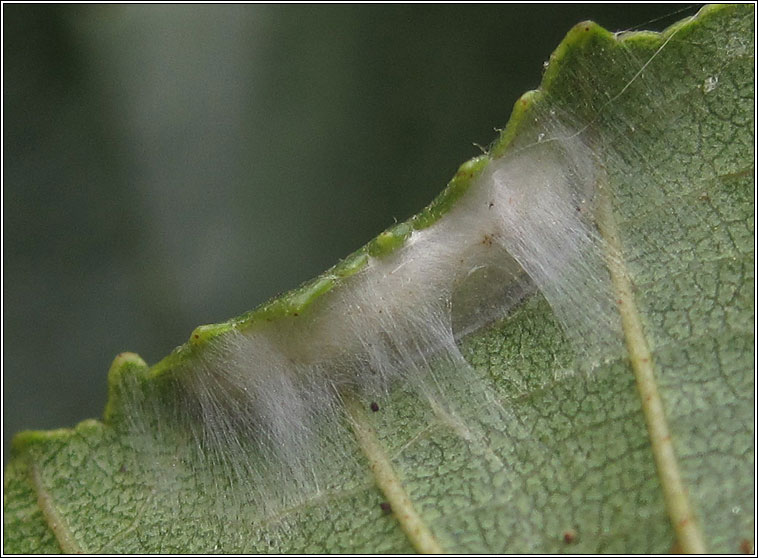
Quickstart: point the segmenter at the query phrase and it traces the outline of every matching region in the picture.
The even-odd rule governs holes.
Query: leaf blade
[[[449,551],[503,550],[516,551],[665,551],[674,541],[656,478],[632,377],[622,359],[612,362],[590,379],[556,373],[570,368],[570,351],[544,300],[532,299],[503,325],[467,341],[466,353],[483,382],[493,383],[501,401],[513,408],[509,432],[467,409],[465,396],[458,402],[466,419],[481,423],[482,430],[499,434],[475,460],[457,426],[419,411],[402,417],[402,433],[389,412],[376,417],[380,439],[390,448],[412,498]],[[169,515],[150,499],[149,469],[133,462],[112,427],[85,423],[71,433],[59,433],[56,439],[33,437],[18,445],[42,466],[43,480],[79,524],[72,532],[91,550],[93,538],[123,551],[208,549],[209,540],[223,548],[270,549],[268,535],[279,550],[407,549],[401,532],[381,511],[382,494],[366,483],[337,491],[337,504],[325,509],[313,498],[296,521],[285,520],[287,536],[278,528],[247,531],[247,541],[231,530],[219,534],[205,524],[197,498],[189,501],[183,524],[166,526]],[[639,298],[647,331],[653,331],[654,349],[660,367],[688,374],[694,363],[709,356],[696,342],[676,351],[676,342],[707,337],[727,362],[734,395],[749,386],[747,360],[751,354],[745,324],[752,324],[749,230],[749,177],[744,173],[746,140],[743,133],[731,145],[743,146],[740,158],[715,158],[711,173],[702,173],[702,164],[684,174],[694,188],[648,189],[640,208],[634,188],[624,191],[629,166],[614,169],[616,212],[625,222],[623,241],[635,286],[654,286],[670,276],[694,282],[697,276],[684,263],[702,263],[732,241],[737,251],[708,272],[713,276],[734,275],[734,288],[724,295],[724,320],[709,322],[709,313],[698,319],[703,329],[694,335],[672,320],[682,312],[659,312],[679,300],[660,288],[647,288]],[[613,60],[626,59],[621,69],[632,74],[610,79],[624,94],[644,99],[651,86],[634,77],[643,64],[628,64],[629,56],[649,61],[665,39],[674,53],[684,38],[697,45],[691,33],[714,26],[713,37],[734,36],[723,31],[738,21],[744,35],[747,18],[728,15],[740,8],[717,8],[705,14],[694,24],[677,33],[677,38],[636,35],[638,51],[623,42],[616,44],[606,32],[578,27],[563,54],[554,59],[549,88],[564,88],[566,101],[585,108],[594,125],[610,127],[628,121],[650,125],[657,134],[654,109],[631,118],[632,109],[616,103],[619,89],[605,97],[593,88],[579,92],[592,98],[579,100],[570,87],[579,73],[570,57],[589,56],[579,67],[606,67],[614,74]],[[722,517],[724,500],[750,495],[744,483],[732,485],[726,498],[718,493],[720,482],[700,482],[704,451],[686,447],[690,440],[697,440],[687,413],[679,413],[677,378],[663,377],[664,403],[672,420],[688,486],[694,487],[711,549],[735,550],[735,539],[746,533],[744,521],[737,529]],[[692,202],[704,192],[720,203],[717,224],[730,223],[724,235],[698,237],[703,253],[686,259],[692,235],[680,240],[685,248],[673,253],[664,241],[677,238],[680,228],[667,213],[672,199]],[[736,441],[743,453],[722,451],[734,461],[731,470],[741,471],[750,452],[746,399],[724,403],[743,426],[726,439],[726,449]],[[110,495],[116,502],[98,512],[99,533],[87,529],[93,520],[81,511],[98,493],[80,494],[66,483],[72,478],[83,484],[97,478],[99,496]],[[654,142],[637,172],[649,179],[635,182],[650,187],[666,160],[658,161]],[[723,135],[733,128],[710,124],[713,151],[723,144]],[[411,394],[398,393],[392,406],[412,410],[418,403]],[[692,211],[693,230],[699,232],[712,216]],[[730,115],[731,120],[746,120],[745,82],[735,96],[741,99],[742,114]],[[140,537],[119,537],[125,526],[140,523]],[[702,187],[709,180],[731,184],[734,190]],[[515,118],[503,138],[517,137],[520,118]],[[734,64],[734,80],[744,78],[745,61]],[[695,402],[706,396],[693,384],[687,393]],[[108,526],[103,517],[121,508],[123,515]],[[713,496],[721,503],[715,512],[701,506]],[[727,324],[732,336],[714,337],[711,332]],[[677,114],[668,118],[684,127],[693,120]],[[699,429],[717,422],[713,416],[695,423]],[[602,109],[613,98],[614,114],[607,118]],[[606,64],[600,64],[595,54],[606,47]],[[660,98],[675,98],[688,92],[667,91]],[[713,472],[723,468],[716,459],[706,467]],[[683,143],[668,134],[659,143]],[[446,382],[459,387],[454,376],[441,374]],[[695,283],[683,292],[696,293],[700,287]],[[564,533],[576,533],[569,547]],[[132,471],[143,471],[145,478],[135,479]],[[723,373],[723,362],[710,368]],[[664,70],[673,72],[677,65],[669,63]],[[672,262],[671,254],[685,254]],[[652,221],[658,233],[650,235]],[[555,373],[546,379],[545,368]]]

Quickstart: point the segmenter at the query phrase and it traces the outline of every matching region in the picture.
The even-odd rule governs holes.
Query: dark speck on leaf
[[[384,514],[390,514],[392,511],[391,505],[387,502],[383,502],[379,505],[382,510]]]
[[[370,405],[370,408],[372,412],[378,412],[379,410],[379,406],[376,402],[372,402]]]

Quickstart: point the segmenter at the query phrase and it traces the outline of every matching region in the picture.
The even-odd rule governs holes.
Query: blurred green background
[[[697,11],[697,7],[664,5],[443,5],[439,6],[89,5],[3,5],[4,58],[3,288],[4,449],[15,431],[70,426],[85,418],[101,416],[106,396],[106,372],[115,354],[130,349],[152,364],[185,340],[196,325],[220,321],[239,314],[321,272],[397,220],[407,219],[437,195],[462,162],[480,152],[473,142],[487,146],[506,122],[517,96],[540,83],[543,62],[574,23],[590,18],[610,29],[659,29]]]

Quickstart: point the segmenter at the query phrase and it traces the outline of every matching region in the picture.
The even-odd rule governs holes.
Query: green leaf
[[[753,6],[714,6],[662,33],[632,33],[616,36],[588,22],[574,27],[552,56],[540,90],[519,99],[510,122],[488,155],[465,164],[440,197],[414,219],[394,227],[311,283],[228,323],[198,328],[187,343],[151,369],[134,354],[119,354],[111,368],[105,421],[85,421],[72,430],[21,433],[14,439],[12,459],[5,472],[4,552],[410,552],[417,550],[460,552],[665,552],[676,549],[734,553],[754,546],[753,347],[754,309]],[[298,495],[297,504],[273,512],[261,495],[279,497],[275,487],[223,477],[222,471],[246,472],[267,465],[266,456],[226,468],[192,458],[198,454],[171,424],[173,382],[236,329],[283,327],[366,266],[370,257],[382,257],[402,247],[411,233],[443,221],[493,159],[535,141],[533,121],[553,116],[577,123],[589,132],[604,172],[596,219],[600,235],[621,257],[610,260],[609,268],[627,346],[584,375],[581,359],[543,296],[528,297],[497,324],[464,338],[461,350],[473,368],[464,375],[439,363],[436,377],[458,414],[455,421],[402,385],[395,387],[374,413],[359,396],[344,396],[349,423],[343,431],[322,433],[345,457],[324,487]],[[164,405],[139,411],[161,438],[130,428],[144,393],[164,396]],[[479,385],[495,400],[483,406]]]

